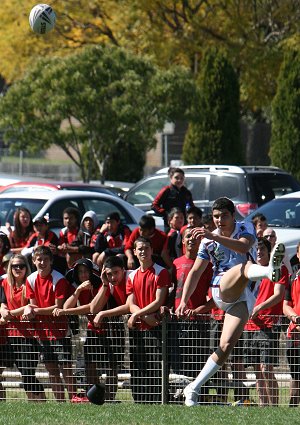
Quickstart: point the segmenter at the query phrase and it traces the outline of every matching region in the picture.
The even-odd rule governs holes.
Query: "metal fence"
[[[200,317],[196,320],[179,320],[174,316],[164,318],[160,326],[144,331],[127,329],[127,318],[115,318],[109,321],[97,332],[87,329],[87,318],[82,315],[77,323],[70,322],[70,330],[67,337],[60,341],[52,341],[46,338],[42,341],[35,338],[31,323],[23,321],[24,335],[14,335],[14,325],[7,325],[6,332],[2,325],[1,354],[2,360],[0,398],[8,400],[70,400],[77,402],[86,402],[86,390],[95,383],[102,382],[106,384],[106,402],[166,403],[183,404],[183,388],[196,377],[211,352],[217,347],[223,321],[207,320],[207,316]],[[274,405],[289,406],[291,379],[290,370],[287,358],[286,321],[282,318],[283,325],[261,332],[244,332],[226,365],[202,387],[199,399],[200,404]],[[295,365],[300,364],[297,343],[293,351],[289,351],[290,359],[294,358]],[[35,329],[39,325],[44,329],[44,323],[35,323]]]

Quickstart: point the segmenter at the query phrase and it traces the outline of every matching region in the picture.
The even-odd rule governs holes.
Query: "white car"
[[[75,207],[79,209],[82,216],[87,210],[92,210],[96,213],[100,223],[103,223],[107,215],[116,210],[120,215],[122,223],[133,229],[138,226],[139,221],[144,212],[120,198],[116,196],[93,192],[83,191],[37,191],[35,192],[18,192],[8,193],[0,195],[0,210],[1,230],[6,232],[5,222],[13,223],[13,216],[17,207],[25,207],[30,211],[33,218],[37,216],[44,216],[48,219],[51,229],[57,232],[63,227],[63,210],[67,207]]]
[[[287,254],[290,258],[292,267],[294,270],[298,269],[298,260],[296,256],[297,245],[300,241],[300,191],[299,191],[279,197],[281,198],[274,199],[258,208],[255,212],[246,217],[246,221],[250,221],[255,213],[262,213],[267,218],[268,226],[275,229],[277,237],[277,241],[285,244]]]

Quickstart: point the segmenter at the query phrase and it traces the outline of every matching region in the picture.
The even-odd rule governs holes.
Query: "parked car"
[[[40,182],[38,181],[19,181],[7,185],[0,188],[0,193],[8,193],[20,191],[30,191],[28,192],[42,191],[72,190],[90,191],[109,194],[112,195],[117,195],[123,197],[124,192],[121,188],[96,184],[77,182],[51,181]]]
[[[15,183],[20,181],[20,178],[17,176],[6,174],[0,174],[0,190],[3,187],[12,183]]]
[[[220,196],[226,196],[233,200],[235,204],[237,212],[237,218],[243,218],[263,204],[274,198],[276,198],[288,193],[300,190],[300,183],[291,175],[287,172],[276,167],[249,166],[207,165],[189,165],[180,167],[185,171],[186,181],[186,185],[192,193],[195,205],[201,208],[205,213],[210,212],[213,201]],[[169,184],[168,168],[163,168],[152,175],[143,179],[137,183],[125,194],[124,199],[137,207],[147,211],[151,210],[151,205],[156,195],[162,187]]]
[[[291,261],[291,265],[294,270],[298,268],[298,261],[296,255],[296,250],[297,246],[300,241],[300,191],[298,191],[273,200],[259,207],[256,211],[245,218],[246,221],[250,221],[255,213],[263,213],[267,219],[268,226],[272,227],[276,232],[278,242],[284,243],[286,247],[286,251]]]
[[[6,232],[5,225],[6,222],[13,223],[13,216],[17,207],[24,206],[31,212],[33,218],[36,216],[44,216],[48,218],[50,227],[56,231],[63,227],[62,217],[63,211],[66,207],[75,207],[79,209],[82,215],[88,210],[92,210],[96,213],[100,223],[104,222],[106,216],[113,211],[119,212],[122,222],[127,225],[132,229],[136,228],[139,221],[144,212],[116,196],[100,193],[84,191],[43,191],[37,192],[22,191],[18,192],[0,194],[0,210],[1,230]]]

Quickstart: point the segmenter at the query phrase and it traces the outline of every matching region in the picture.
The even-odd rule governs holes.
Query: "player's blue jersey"
[[[214,280],[216,276],[219,276],[237,264],[245,263],[250,258],[256,259],[256,243],[257,239],[254,227],[252,223],[236,222],[235,228],[230,238],[237,240],[245,236],[252,236],[254,243],[249,252],[245,254],[238,253],[226,247],[215,241],[205,238],[201,242],[197,255],[199,259],[204,259],[209,261],[212,263],[214,272],[213,279]],[[219,233],[218,228],[212,233]]]

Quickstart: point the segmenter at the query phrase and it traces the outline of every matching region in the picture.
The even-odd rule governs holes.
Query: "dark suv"
[[[229,197],[236,204],[237,218],[245,217],[259,206],[273,199],[292,192],[300,190],[300,183],[292,176],[287,172],[276,167],[260,166],[238,166],[216,165],[188,165],[179,167],[184,170],[186,179],[186,185],[192,193],[195,204],[202,209],[205,213],[210,212],[213,201],[217,198],[223,196]],[[159,190],[164,186],[169,184],[168,168],[163,168],[154,174],[143,179],[137,183],[129,190],[125,196],[126,201],[145,211],[150,211],[152,202]]]

